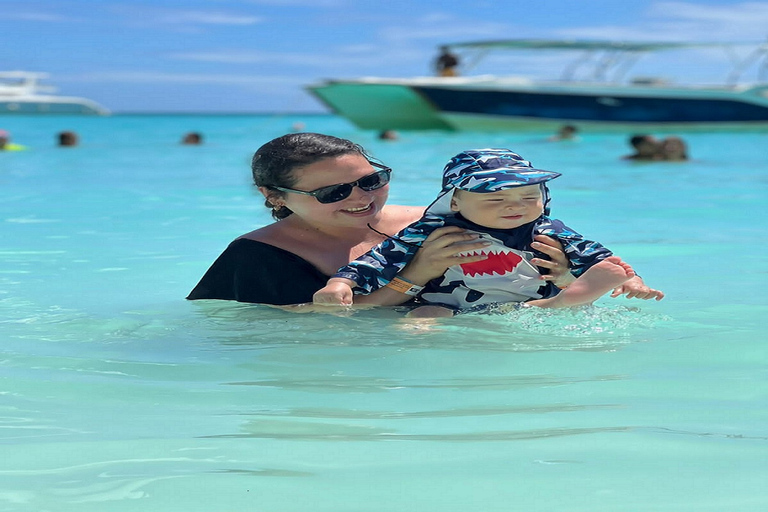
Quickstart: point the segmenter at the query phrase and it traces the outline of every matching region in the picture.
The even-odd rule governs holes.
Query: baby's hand
[[[627,298],[635,298],[644,300],[653,299],[658,301],[664,298],[664,293],[661,291],[649,288],[639,276],[635,276],[624,283],[620,286],[614,289],[611,295],[614,298],[625,294]]]
[[[353,302],[353,294],[352,289],[347,283],[336,281],[337,282],[331,281],[323,288],[317,291],[313,296],[313,304],[332,305],[351,305]]]
[[[550,281],[558,287],[563,288],[571,284],[576,278],[570,272],[570,262],[565,254],[561,243],[557,240],[544,235],[535,235],[535,241],[531,244],[533,248],[546,254],[551,259],[533,258],[530,264],[547,269],[549,273],[541,276],[543,280]]]

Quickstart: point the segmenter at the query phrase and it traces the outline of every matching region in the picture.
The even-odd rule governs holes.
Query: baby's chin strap
[[[542,194],[543,200],[543,213],[546,217],[550,215],[550,209],[549,207],[550,197],[548,188],[545,183],[541,183]]]

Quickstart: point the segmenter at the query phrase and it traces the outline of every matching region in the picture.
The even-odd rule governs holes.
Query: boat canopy
[[[697,43],[675,42],[642,42],[620,41],[572,40],[515,39],[517,40],[497,40],[453,43],[444,45],[450,48],[461,49],[487,50],[494,49],[544,49],[567,50],[614,50],[630,52],[642,52],[668,50],[683,48],[698,47],[730,46],[734,43]]]
[[[618,81],[640,56],[645,53],[690,48],[720,47],[726,51],[732,62],[732,69],[726,81],[729,85],[735,85],[745,70],[757,62],[763,61],[756,66],[758,70],[758,81],[763,81],[763,75],[768,69],[768,42],[760,44],[747,57],[738,57],[732,51],[734,47],[743,46],[755,47],[755,43],[741,42],[691,42],[580,40],[556,39],[513,39],[509,40],[491,40],[460,42],[440,45],[455,50],[464,51],[473,56],[464,68],[468,70],[473,68],[493,50],[555,50],[566,51],[570,50],[586,52],[586,57],[577,60],[563,70],[561,80],[571,80],[577,69],[585,64],[593,56],[599,56],[592,73],[592,79],[605,80],[609,70],[614,73],[613,80]]]

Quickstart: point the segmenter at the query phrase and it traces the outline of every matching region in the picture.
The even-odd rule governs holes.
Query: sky
[[[719,48],[643,57],[633,69],[635,74],[652,75],[677,81],[708,82],[724,81],[733,59],[747,56],[751,48],[768,39],[768,5],[767,1],[521,0],[514,2],[497,0],[0,0],[0,38],[3,48],[0,71],[18,70],[47,72],[60,94],[88,97],[115,112],[241,113],[278,112],[327,112],[304,87],[326,78],[352,78],[364,76],[404,77],[429,75],[440,43],[521,38],[754,43],[732,49],[730,54]],[[512,54],[493,54],[474,72],[556,79],[566,62],[561,54]]]

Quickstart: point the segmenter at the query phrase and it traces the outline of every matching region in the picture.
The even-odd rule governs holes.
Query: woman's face
[[[337,202],[325,204],[319,202],[315,197],[288,192],[284,192],[283,203],[297,215],[309,224],[346,227],[365,227],[379,216],[387,200],[389,187],[387,184],[379,189],[367,191],[355,186],[349,197]],[[353,182],[380,170],[371,166],[364,156],[357,154],[349,154],[336,157],[323,159],[312,164],[294,170],[295,182],[291,188],[304,191],[311,191],[331,185]]]

